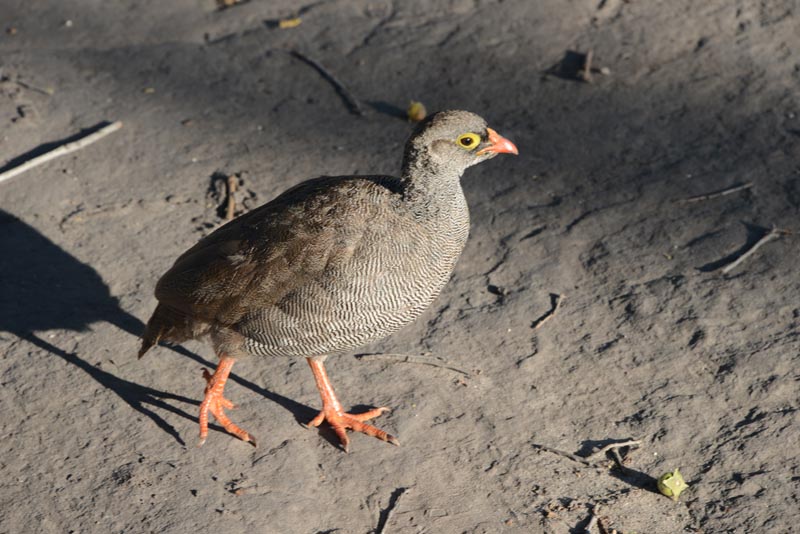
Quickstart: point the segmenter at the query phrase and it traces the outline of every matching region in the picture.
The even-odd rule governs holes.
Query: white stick
[[[754,185],[751,181],[743,184],[738,185],[722,190],[710,193],[687,198],[676,201],[682,203],[689,203],[707,200],[728,195],[733,193],[751,188]]]
[[[762,246],[770,241],[771,241],[789,233],[788,231],[773,227],[771,231],[758,240],[753,246],[734,261],[721,270],[724,275],[729,273],[754,253]]]
[[[591,517],[584,530],[584,534],[592,534],[592,530],[598,523],[599,519],[598,515],[599,513],[599,509],[600,505],[592,505]]]
[[[122,127],[122,122],[118,121],[106,126],[95,132],[80,139],[60,146],[50,151],[40,155],[20,165],[0,174],[0,183],[16,176],[32,168],[64,155],[85,147],[118,130]]]

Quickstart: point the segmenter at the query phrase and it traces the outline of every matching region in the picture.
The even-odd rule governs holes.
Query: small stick
[[[591,460],[609,451],[624,447],[638,445],[642,442],[639,440],[628,440],[630,441],[610,444],[596,451],[585,457],[580,456],[564,451],[538,444],[532,444],[533,447],[538,449],[558,455],[590,467],[594,467],[598,468],[603,467],[596,461]]]
[[[291,50],[290,54],[311,66],[321,74],[328,82],[332,84],[335,89],[340,95],[351,112],[362,117],[364,112],[358,101],[335,76],[331,73],[322,65],[318,62],[304,54],[296,50]]]
[[[43,94],[48,96],[52,96],[54,92],[52,89],[43,89],[18,80],[14,80],[12,82],[25,89]]]
[[[751,181],[743,184],[738,184],[725,189],[705,194],[677,200],[674,202],[683,203],[690,203],[702,201],[725,196],[740,191],[752,188],[754,184]]]
[[[67,154],[85,147],[118,130],[122,127],[122,122],[118,121],[110,124],[91,134],[78,140],[60,146],[50,151],[40,155],[20,165],[0,174],[0,183],[18,175],[32,168]]]
[[[590,83],[592,82],[592,76],[591,74],[592,70],[593,50],[590,49],[585,56],[584,64],[578,74],[580,78],[585,82]]]
[[[533,443],[532,446],[537,449],[552,453],[566,458],[585,465],[588,467],[599,467],[598,465],[590,461],[583,457],[557,449],[553,448],[547,446]]]
[[[584,530],[584,534],[592,534],[592,529],[598,525],[599,516],[598,518],[598,512],[600,505],[596,504],[592,506],[591,512],[591,517]]]
[[[539,329],[541,327],[555,315],[559,308],[564,297],[558,294],[552,293],[550,294],[551,302],[551,309],[535,320],[534,320],[530,327],[535,330]]]
[[[616,464],[619,469],[624,472],[627,471],[627,467],[624,465],[624,461],[620,454],[617,448],[610,450],[612,458]]]
[[[235,204],[235,196],[234,194],[237,188],[237,177],[234,175],[229,175],[227,179],[227,199],[226,216],[225,218],[228,222],[234,218]]]
[[[358,354],[354,356],[361,361],[388,361],[398,363],[412,363],[432,366],[447,369],[464,375],[469,377],[473,374],[450,364],[449,362],[429,357],[404,354],[365,353],[367,354]]]
[[[784,235],[788,235],[792,233],[787,230],[779,229],[773,226],[771,230],[757,241],[750,249],[745,252],[734,261],[721,270],[723,274],[728,274],[738,266],[745,260],[756,252],[756,250],[765,244]]]
[[[599,450],[592,453],[585,458],[590,459],[595,458],[599,456],[603,456],[609,451],[616,450],[625,447],[637,446],[641,444],[641,440],[631,440],[623,442],[615,443],[607,445]]]

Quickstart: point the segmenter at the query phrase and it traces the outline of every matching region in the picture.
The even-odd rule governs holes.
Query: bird
[[[460,180],[466,169],[501,154],[519,154],[516,145],[490,128],[482,117],[468,111],[450,110],[431,114],[418,123],[405,144],[400,175],[319,176],[296,185],[265,204],[221,226],[182,254],[156,284],[155,295],[158,303],[144,330],[139,358],[159,342],[178,344],[191,339],[208,339],[219,360],[215,373],[202,370],[206,384],[199,417],[201,446],[207,439],[209,412],[228,433],[256,446],[255,437],[232,422],[224,411],[236,406],[224,396],[224,387],[235,361],[268,357],[306,358],[322,400],[322,410],[307,425],[316,428],[326,421],[337,435],[342,450],[349,451],[349,429],[399,446],[398,438],[365,422],[391,410],[383,406],[357,414],[344,411],[324,367],[326,358],[384,338],[413,321],[433,302],[448,281],[467,240],[470,225],[469,211]]]

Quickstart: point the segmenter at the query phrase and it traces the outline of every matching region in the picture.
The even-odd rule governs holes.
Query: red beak
[[[518,150],[514,143],[498,134],[495,130],[487,127],[487,133],[488,131],[490,145],[478,152],[479,155],[485,153],[505,153],[518,155]]]

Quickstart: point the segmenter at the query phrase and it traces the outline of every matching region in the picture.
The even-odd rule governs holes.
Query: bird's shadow
[[[151,388],[122,378],[89,363],[74,352],[62,349],[42,339],[36,332],[56,329],[86,331],[92,323],[106,321],[136,337],[140,336],[144,328],[142,321],[125,311],[96,271],[61,248],[35,229],[7,211],[0,210],[0,294],[5,305],[0,306],[0,330],[11,333],[81,369],[103,386],[113,391],[130,407],[149,418],[159,427],[181,444],[186,444],[176,429],[153,409],[164,410],[196,422],[197,417],[171,405],[166,400],[182,402],[198,406],[197,400]],[[299,422],[307,422],[316,413],[311,408],[268,390],[231,373],[231,380],[275,402],[292,413]],[[183,347],[171,347],[175,352],[213,369],[214,365]],[[220,427],[212,425],[211,428],[224,432]]]
[[[309,423],[319,412],[319,411],[282,395],[268,390],[238,375],[231,373],[228,379],[274,402],[293,414],[297,422],[307,428]],[[175,352],[209,368],[215,367],[212,363],[182,346],[167,346]],[[318,428],[320,436],[335,447],[344,450],[337,435],[327,424]],[[355,405],[351,408],[353,413],[361,413],[374,408],[376,406]]]
[[[167,403],[165,399],[174,400],[199,406],[200,402],[183,396],[157,390],[123,379],[109,372],[90,364],[76,354],[62,349],[51,344],[32,333],[24,333],[20,337],[36,346],[62,358],[69,363],[83,370],[101,385],[115,392],[125,403],[138,412],[148,417],[161,429],[170,435],[181,445],[186,445],[177,430],[151,408],[159,408],[196,422],[199,418],[189,415],[184,411]]]
[[[293,414],[298,423],[305,425],[309,421],[318,413],[312,408],[289,398],[266,389],[232,372],[228,379],[274,402]],[[202,365],[210,369],[214,369],[216,365],[182,346],[178,345],[164,345],[173,351]]]

